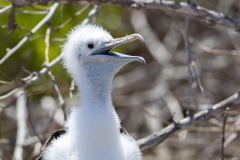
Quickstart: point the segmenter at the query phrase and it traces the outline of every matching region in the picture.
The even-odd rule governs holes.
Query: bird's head
[[[115,39],[105,30],[99,26],[87,24],[88,25],[79,25],[76,27],[68,34],[66,43],[63,46],[63,55],[64,65],[75,80],[78,76],[83,77],[80,74],[84,73],[88,78],[95,77],[103,77],[109,75],[113,75],[123,66],[128,63],[132,61],[139,61],[145,64],[145,60],[141,57],[135,56],[130,56],[114,52],[110,50],[125,43],[138,39],[144,43],[142,36],[138,34],[134,34],[120,38]]]

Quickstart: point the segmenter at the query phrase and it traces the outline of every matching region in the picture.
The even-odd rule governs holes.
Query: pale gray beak
[[[121,45],[135,40],[139,40],[144,44],[145,44],[144,40],[142,36],[138,34],[131,34],[133,35],[126,36],[124,37],[111,40],[107,41],[104,47],[98,49],[91,54],[92,56],[97,55],[104,55],[108,56],[110,62],[111,61],[130,61],[128,62],[134,61],[138,61],[143,63],[146,64],[145,60],[141,57],[137,56],[132,56],[126,55],[119,53],[114,52],[110,52],[110,50],[116,47]]]

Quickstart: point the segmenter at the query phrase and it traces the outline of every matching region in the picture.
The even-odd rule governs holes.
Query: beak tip
[[[133,34],[135,38],[141,41],[144,46],[145,44],[145,42],[143,37],[139,34]]]
[[[140,56],[138,61],[146,65],[146,62],[144,58],[141,57]]]

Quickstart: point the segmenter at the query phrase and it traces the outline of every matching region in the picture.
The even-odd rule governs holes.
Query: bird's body
[[[113,39],[110,34],[100,27],[93,25],[79,25],[68,35],[68,39],[63,48],[63,56],[64,64],[68,71],[71,75],[79,88],[80,104],[78,107],[73,107],[70,115],[65,127],[67,128],[66,132],[50,142],[43,154],[43,159],[46,160],[141,160],[141,153],[136,143],[136,141],[127,134],[119,132],[120,125],[120,121],[113,107],[111,97],[111,91],[112,79],[119,69],[126,64],[132,61],[145,61],[140,57],[132,56],[128,56],[116,53],[109,52],[112,48],[132,40],[139,39],[144,40],[138,35],[132,35],[119,39]]]

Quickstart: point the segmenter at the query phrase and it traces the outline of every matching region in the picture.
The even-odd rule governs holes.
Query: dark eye
[[[90,49],[93,49],[94,48],[94,44],[92,43],[90,43],[86,46]]]

